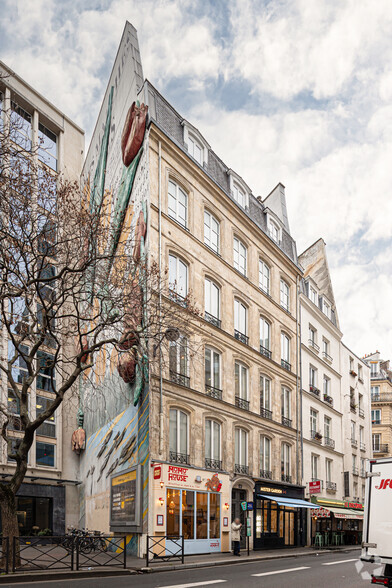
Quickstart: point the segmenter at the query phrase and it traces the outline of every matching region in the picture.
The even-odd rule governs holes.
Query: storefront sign
[[[317,509],[310,509],[310,515],[311,517],[324,518],[330,518],[331,516],[331,514],[329,510],[325,508],[321,508]]]
[[[154,469],[154,480],[160,479],[161,477],[161,473],[162,469],[161,466],[155,466]]]
[[[345,502],[345,506],[346,508],[355,509],[363,510],[364,506],[362,505],[364,504],[358,503]]]
[[[223,517],[223,527],[228,527],[228,517]]]
[[[247,510],[249,511],[253,511],[254,507],[254,503],[252,502],[247,502]]]
[[[320,480],[316,480],[318,481],[309,482],[309,493],[310,495],[314,494],[321,493],[321,482]]]
[[[163,515],[159,515],[158,513],[157,518],[157,526],[163,526],[164,524],[164,519]]]
[[[169,466],[168,469],[168,481],[171,482],[186,482],[188,478],[188,470],[189,469],[175,466]]]
[[[286,494],[286,490],[285,489],[277,488],[263,487],[259,487],[258,490],[260,492],[272,493],[277,494]]]
[[[247,509],[247,503],[248,502],[245,501],[241,502],[241,509],[244,511],[248,510]]]
[[[111,477],[111,491],[110,526],[117,528],[128,528],[140,526],[140,498],[141,476],[141,468],[138,466],[119,474],[117,474]]]

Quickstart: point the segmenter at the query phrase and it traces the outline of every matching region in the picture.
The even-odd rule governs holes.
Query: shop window
[[[166,496],[166,504],[167,536],[178,536],[182,534],[185,540],[207,540],[220,538],[220,494],[211,492],[201,492],[190,490],[167,489]]]
[[[180,502],[181,490],[176,490],[168,489],[167,492],[166,508],[167,510],[167,535],[172,536],[177,536],[181,535],[180,530]]]
[[[218,220],[208,211],[204,211],[204,243],[210,248],[217,253],[219,253],[220,241],[220,224]]]
[[[184,190],[177,184],[170,180],[169,179],[168,194],[168,212],[169,216],[178,222],[178,223],[186,228],[187,226],[187,210],[188,196]]]
[[[185,540],[194,539],[194,500],[194,491],[188,491],[182,490],[182,533]]]
[[[55,445],[47,443],[36,441],[36,462],[37,466],[42,466],[55,467]]]

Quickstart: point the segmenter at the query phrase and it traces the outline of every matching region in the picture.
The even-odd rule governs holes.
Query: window
[[[366,459],[362,458],[360,460],[360,470],[361,476],[365,476],[366,469],[365,460]]]
[[[377,433],[373,434],[372,435],[372,445],[373,451],[380,451],[381,441],[381,434]]]
[[[325,398],[330,396],[330,378],[325,375],[323,377],[323,388],[324,400]]]
[[[262,436],[260,440],[260,469],[264,471],[264,473],[271,471],[271,441],[268,437]]]
[[[238,204],[244,208],[246,207],[247,201],[246,193],[245,192],[237,183],[233,182],[232,187],[232,194],[235,200]]]
[[[205,282],[205,318],[220,328],[220,289],[213,281],[206,277]]]
[[[364,428],[365,427],[361,426],[359,428],[359,437],[360,445],[362,446],[364,442]]]
[[[203,165],[203,155],[204,149],[202,145],[195,139],[189,135],[188,136],[188,153],[201,165]]]
[[[238,465],[247,467],[248,463],[248,435],[247,431],[241,428],[235,428],[235,464]]]
[[[242,364],[238,362],[235,362],[235,393],[236,397],[248,401],[248,371],[247,367]]]
[[[220,462],[218,466],[215,464],[220,461],[220,424],[213,420],[207,419],[205,422],[205,456],[206,460],[210,460],[210,464],[213,460],[215,467],[220,467]]]
[[[357,467],[357,456],[354,454],[352,454],[352,465],[353,471],[354,473]]]
[[[39,274],[39,279],[40,281],[38,286],[39,294],[43,300],[53,300],[54,298],[56,283],[56,269],[54,265],[50,264],[46,264],[41,270]]]
[[[270,323],[262,317],[260,317],[260,351],[269,357],[271,357],[271,339],[270,341],[271,328]]]
[[[323,298],[323,312],[329,319],[330,317],[330,306]]]
[[[363,381],[363,372],[362,367],[359,363],[358,366],[358,376],[359,380]]]
[[[275,222],[270,219],[269,218],[268,227],[268,231],[271,238],[277,243],[279,243],[280,239],[280,230],[278,226]]]
[[[204,211],[204,243],[214,251],[219,254],[220,240],[220,225],[218,221],[212,214],[207,211]]]
[[[28,376],[27,365],[23,356],[27,356],[29,352],[28,346],[23,345],[19,345],[18,350],[18,354],[16,358],[12,363],[12,376],[15,382],[19,384],[23,384],[23,379]],[[15,356],[15,348],[11,341],[8,341],[8,360],[12,361]]]
[[[169,363],[170,379],[174,382],[181,385],[189,387],[190,383],[190,380],[188,376],[188,343],[185,337],[181,336],[177,341],[170,342],[169,347]]]
[[[322,346],[322,350],[325,355],[328,355],[329,353],[329,342],[325,339],[323,337]]]
[[[234,268],[238,270],[242,274],[246,277],[247,271],[247,248],[238,238],[234,237],[233,244],[233,252]]]
[[[312,436],[317,432],[318,426],[318,413],[316,410],[312,409],[310,409],[310,426],[311,436]]]
[[[310,299],[313,303],[317,305],[318,303],[318,297],[317,292],[311,285],[310,287]]]
[[[185,227],[187,226],[187,203],[188,197],[185,191],[173,181],[169,180],[168,193],[168,212],[169,216],[175,220],[180,224]]]
[[[309,366],[309,384],[311,391],[314,391],[314,389],[317,389],[317,369],[312,366]]]
[[[171,460],[176,459],[174,455],[179,454],[187,457],[188,451],[188,417],[186,413],[180,410],[174,409],[170,409],[169,424],[169,447]],[[188,463],[187,459],[184,463]]]
[[[381,409],[376,409],[371,411],[371,416],[372,424],[374,425],[381,424]]]
[[[56,437],[56,433],[55,414],[54,414],[45,420],[43,424],[39,426],[37,430],[37,434],[40,435],[54,438]],[[36,396],[36,414],[37,416],[41,414],[47,410],[53,402],[54,398],[52,399],[46,397],[40,396]]]
[[[349,368],[350,372],[353,371],[354,371],[354,360],[351,356],[349,359]]]
[[[380,400],[380,386],[372,386],[371,389],[371,400],[376,401],[376,400]]]
[[[330,417],[324,416],[324,436],[325,440],[331,440],[332,436],[332,420]]]
[[[239,333],[246,336],[247,334],[247,309],[245,305],[239,300],[235,299],[234,304],[234,329]]]
[[[262,374],[260,377],[260,403],[261,409],[268,411],[272,411],[271,394],[271,380]]]
[[[371,373],[371,377],[373,377],[377,375],[378,373],[378,362],[372,362],[370,363]]]
[[[288,311],[289,311],[290,299],[290,289],[288,284],[282,279],[280,281],[280,303],[283,308]]]
[[[7,406],[8,415],[9,423],[7,427],[8,430],[21,431],[20,410],[20,399],[14,393],[12,389],[8,389]]]
[[[289,389],[285,387],[282,387],[281,398],[281,410],[282,418],[289,419],[291,418],[291,393]]]
[[[326,473],[326,480],[327,484],[332,481],[332,460],[327,458],[325,461]]]
[[[309,325],[309,342],[313,348],[317,343],[317,338],[316,334],[317,332],[314,328]]]
[[[289,444],[283,443],[281,447],[281,465],[282,481],[286,481],[291,482],[291,477],[290,473],[291,469],[290,463],[291,459],[291,448]]]
[[[284,333],[281,333],[281,353],[282,365],[287,369],[291,369],[290,358],[290,340],[288,336]]]
[[[10,119],[11,139],[18,145],[27,151],[31,151],[32,125],[32,116],[14,102],[11,102],[11,114]]]
[[[318,476],[318,463],[319,459],[317,455],[312,454],[311,457],[311,473],[312,481],[315,481],[319,479]]]
[[[354,441],[355,443],[356,435],[356,425],[354,421],[351,421],[351,441]]]
[[[269,295],[270,293],[270,269],[268,265],[264,262],[261,260],[259,260],[259,286],[262,291]]]
[[[37,377],[37,388],[43,390],[54,392],[56,391],[56,385],[54,363],[54,355],[38,350],[37,353],[37,357],[39,365],[39,373]]]
[[[38,154],[39,160],[49,166],[53,171],[57,171],[58,167],[57,158],[57,136],[43,125],[39,122],[38,137]]]
[[[36,441],[36,462],[37,466],[55,467],[55,445],[47,443]]]
[[[175,300],[176,298],[182,299],[186,297],[188,293],[188,267],[181,259],[171,253],[169,256],[169,287],[171,291],[175,296]]]
[[[221,389],[220,382],[220,353],[211,348],[205,347],[205,384],[206,388],[212,388],[217,391]]]

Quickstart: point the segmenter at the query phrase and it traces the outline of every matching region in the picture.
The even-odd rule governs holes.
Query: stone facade
[[[363,359],[370,368],[371,378],[371,398],[372,420],[372,449],[374,458],[389,457],[392,453],[392,372],[390,369],[390,362],[382,359],[381,354],[378,352],[365,356]]]

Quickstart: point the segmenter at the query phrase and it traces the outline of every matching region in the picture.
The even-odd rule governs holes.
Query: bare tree
[[[0,134],[0,308],[3,347],[0,353],[0,371],[3,389],[8,386],[7,401],[0,403],[1,436],[6,445],[8,458],[14,466],[10,481],[0,484],[0,499],[3,537],[13,538],[19,535],[15,498],[28,470],[28,456],[36,431],[52,418],[68,394],[78,393],[76,384],[82,373],[93,369],[95,356],[103,349],[118,354],[118,370],[123,380],[132,385],[138,379],[141,391],[152,363],[161,361],[163,343],[177,338],[180,329],[185,332],[199,314],[190,296],[182,299],[169,290],[167,270],[162,275],[157,264],[148,260],[144,252],[145,218],[141,212],[135,231],[123,226],[124,218],[116,218],[110,205],[110,194],[104,194],[99,207],[78,185],[54,174],[40,160],[39,145],[31,145],[23,133],[23,122],[14,104],[10,113],[6,113]],[[28,399],[39,380],[40,388],[44,384],[48,400],[39,411]]]

